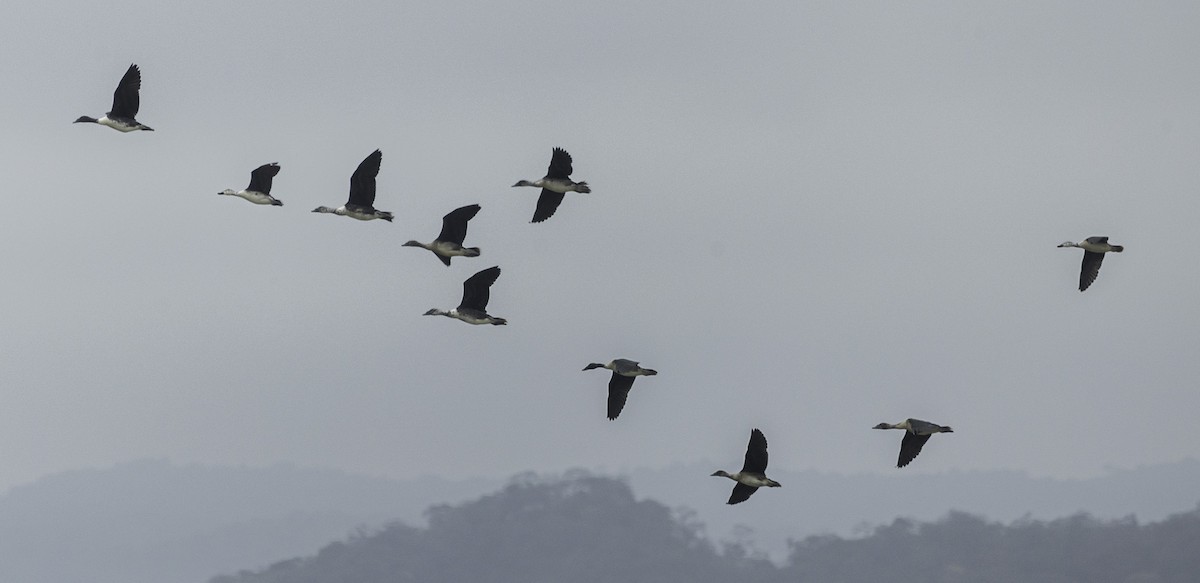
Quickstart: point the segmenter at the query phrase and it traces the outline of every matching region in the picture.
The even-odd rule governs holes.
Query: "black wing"
[[[740,503],[748,499],[753,493],[757,491],[758,487],[750,486],[738,482],[734,487],[727,504],[731,505]]]
[[[928,441],[932,434],[918,435],[905,430],[905,434],[901,444],[897,467],[900,468],[907,466],[920,452],[925,443]]]
[[[114,93],[112,109],[108,114],[113,117],[135,118],[139,109],[139,93],[141,82],[140,70],[136,64],[131,64],[119,83]]]
[[[382,154],[380,150],[375,150],[360,163],[351,177],[348,205],[373,208],[376,192],[376,177],[380,169]]]
[[[764,474],[768,463],[767,442],[764,435],[760,430],[756,428],[752,432],[748,446],[743,467],[741,472],[748,472]]]
[[[481,207],[477,204],[473,204],[456,209],[444,215],[442,229],[436,240],[440,241],[453,242],[462,245],[467,232],[468,221],[474,217],[479,211]]]
[[[537,206],[531,223],[539,223],[544,221],[551,217],[564,199],[564,193],[558,193],[547,189],[543,189],[537,203]]]
[[[260,166],[251,173],[251,179],[247,190],[269,194],[272,186],[273,177],[279,173],[280,167],[277,162]]]
[[[625,405],[627,398],[636,377],[623,376],[613,371],[608,387],[608,419],[613,420],[617,418]]]
[[[1079,291],[1085,291],[1094,282],[1097,277],[1104,257],[1104,253],[1085,251],[1083,257],[1079,283]]]
[[[489,288],[497,279],[501,272],[498,265],[478,272],[463,282],[464,292],[459,309],[471,309],[485,311],[489,298]]]
[[[572,157],[564,150],[557,147],[553,149],[552,159],[547,171],[546,178],[567,179],[573,171],[572,164]]]

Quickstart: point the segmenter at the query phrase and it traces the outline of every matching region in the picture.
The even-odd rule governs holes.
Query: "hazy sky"
[[[1003,468],[1061,477],[1200,456],[1195,418],[1200,406],[1200,272],[1194,266],[1200,203],[1200,6],[1194,2],[801,2],[435,3],[229,2],[180,5],[117,0],[101,9],[90,3],[22,3],[0,20],[0,100],[8,113],[0,149],[5,209],[0,215],[0,489],[60,470],[156,456],[182,462],[261,465],[284,461],[395,477],[429,473],[453,478],[582,467],[613,470],[706,460],[738,470],[751,427],[765,431],[774,468],[893,473],[901,434],[869,428],[911,416],[954,426],[956,434],[934,438],[906,473]],[[570,195],[547,223],[529,224],[538,190],[509,185],[543,176],[553,146],[567,148],[592,195]],[[393,225],[311,213],[312,207],[344,203],[351,171],[376,147],[384,152],[376,207],[396,213]],[[510,320],[508,327],[477,327],[421,313],[458,304],[463,278],[494,264],[502,267],[488,310]],[[431,253],[400,244],[437,235],[442,214],[470,202],[483,205],[466,239],[484,254],[443,267]],[[115,84],[132,61],[143,69],[140,120],[158,131],[124,134],[71,120],[108,111]],[[618,356],[641,361],[661,374],[638,380],[619,420],[604,419],[607,372],[580,369]],[[1127,249],[1106,259],[1098,280],[1085,294],[1076,290],[1081,253],[1055,244],[1104,234]],[[283,166],[272,191],[286,206],[260,207],[215,192],[245,187],[252,169],[269,161]],[[697,476],[723,502],[730,485]]]

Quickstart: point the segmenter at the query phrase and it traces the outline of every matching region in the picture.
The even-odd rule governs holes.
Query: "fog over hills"
[[[1133,518],[1101,520],[1083,513],[1049,521],[1025,519],[1006,524],[955,511],[931,523],[899,519],[872,529],[862,537],[816,536],[793,542],[785,560],[776,565],[739,543],[714,544],[691,517],[650,499],[637,500],[626,482],[572,471],[562,477],[518,476],[501,490],[466,503],[430,508],[428,525],[420,528],[397,523],[326,545],[318,553],[213,578],[211,583],[373,583],[486,581],[490,583],[695,583],[739,581],[793,581],[799,583],[869,583],[902,578],[944,583],[1023,582],[1066,583],[1193,583],[1200,564],[1194,541],[1200,540],[1200,507],[1146,524]]]
[[[94,583],[159,583],[163,581],[201,581],[216,574],[264,566],[282,559],[307,555],[361,528],[370,530],[395,520],[414,526],[423,525],[430,505],[459,503],[495,491],[508,479],[494,476],[452,482],[432,477],[398,480],[291,466],[239,467],[180,465],[160,460],[144,460],[102,469],[79,470],[50,475],[0,495],[0,580],[45,583],[87,579]],[[781,470],[773,474],[785,487],[762,492],[743,505],[727,506],[729,481],[708,476],[718,465],[695,465],[600,472],[625,477],[637,497],[651,499],[703,523],[705,536],[712,541],[738,541],[780,560],[786,556],[788,539],[828,533],[857,537],[900,516],[929,521],[956,509],[1007,522],[1026,516],[1049,520],[1083,511],[1102,519],[1133,515],[1142,521],[1154,521],[1195,507],[1200,500],[1200,462],[1187,461],[1112,472],[1082,481],[1033,478],[1019,472],[953,472],[931,474],[894,470],[873,474],[843,475]]]

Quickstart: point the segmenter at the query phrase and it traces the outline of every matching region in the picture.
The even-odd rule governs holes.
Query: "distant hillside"
[[[1161,520],[1171,514],[1193,508],[1200,502],[1200,461],[1188,460],[1177,463],[1115,470],[1099,477],[1077,480],[1033,478],[1021,472],[995,471],[921,473],[919,467],[886,470],[878,474],[842,475],[812,471],[792,472],[773,470],[770,474],[785,485],[781,490],[762,493],[763,499],[732,508],[721,504],[728,495],[728,480],[707,477],[717,466],[699,465],[677,466],[664,469],[639,469],[628,473],[635,493],[678,507],[692,508],[713,539],[747,541],[781,561],[788,552],[787,540],[822,534],[863,535],[876,525],[891,523],[896,517],[933,521],[956,509],[1007,523],[1021,518],[1054,519],[1082,512],[1105,520],[1133,515],[1143,522]],[[788,497],[782,520],[779,505],[768,502],[768,497]]]
[[[61,583],[65,582],[124,583],[201,582],[216,574],[261,567],[284,558],[306,555],[364,526],[368,531],[396,519],[416,528],[425,524],[424,511],[432,505],[465,502],[503,486],[502,477],[453,482],[434,478],[395,480],[283,465],[261,468],[177,465],[164,461],[140,461],[103,469],[70,471],[45,477],[0,495],[0,583]],[[1022,518],[1053,519],[1083,511],[1103,520],[1134,515],[1142,522],[1162,520],[1168,514],[1194,508],[1200,500],[1200,462],[1186,462],[1125,470],[1086,480],[1037,479],[1015,472],[956,472],[932,474],[893,470],[867,475],[842,475],[772,470],[785,487],[759,494],[745,505],[727,506],[729,480],[707,476],[717,466],[697,465],[630,471],[629,483],[637,497],[655,500],[704,525],[706,538],[717,543],[736,541],[765,552],[781,564],[789,554],[788,540],[823,534],[866,536],[878,524],[890,524],[898,517],[930,522],[956,509],[1007,522]]]
[[[373,534],[364,534],[327,546],[314,556],[283,561],[262,570],[215,577],[210,583],[428,583],[476,581],[495,583],[696,583],[744,580],[828,583],[875,583],[896,578],[949,583],[1020,581],[1111,583],[1193,583],[1200,570],[1200,509],[1145,526],[1132,519],[1104,522],[1083,515],[1047,522],[1026,520],[1007,526],[957,512],[938,522],[921,524],[902,519],[874,529],[866,538],[848,540],[831,534],[794,543],[787,565],[779,567],[732,544],[719,551],[693,525],[657,502],[636,499],[625,482],[578,473],[561,480],[518,479],[496,494],[454,507],[433,508],[426,529],[395,523]]]
[[[903,519],[875,528],[869,536],[849,541],[836,536],[812,537],[794,544],[787,568],[782,569],[781,581],[843,583],[873,583],[906,574],[902,579],[954,583],[1017,582],[1073,583],[1194,583],[1200,571],[1200,507],[1192,511],[1171,516],[1159,523],[1139,524],[1134,518],[1104,521],[1082,514],[1046,522],[1023,520],[1007,526],[963,513],[953,513],[935,523],[918,523]]]
[[[766,560],[734,559],[719,554],[700,532],[700,528],[677,519],[666,506],[650,500],[637,501],[626,483],[576,472],[562,480],[543,480],[530,476],[518,478],[498,493],[456,507],[442,506],[430,510],[428,528],[419,529],[396,523],[378,532],[326,546],[315,557],[285,561],[257,573],[248,572],[214,578],[211,583],[328,583],[470,582],[573,583],[614,582],[693,583],[697,581],[728,581],[745,574],[760,579],[775,572],[775,567]]]

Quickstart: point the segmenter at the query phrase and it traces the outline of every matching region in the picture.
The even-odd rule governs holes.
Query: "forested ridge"
[[[637,500],[625,482],[576,472],[558,480],[523,475],[498,492],[461,505],[430,508],[427,527],[417,528],[397,523],[326,546],[314,556],[283,561],[260,570],[215,577],[210,583],[369,583],[486,581],[491,582],[724,582],[734,578],[825,583],[877,581],[899,577],[939,582],[1126,583],[1195,582],[1200,571],[1200,508],[1155,523],[1140,524],[1132,518],[1104,521],[1083,514],[1051,521],[1022,520],[1006,525],[956,511],[935,522],[921,523],[902,518],[875,528],[862,537],[816,536],[793,542],[786,565],[774,565],[753,550],[733,543],[714,544],[704,536],[702,524],[653,500]],[[781,509],[780,520],[804,520]],[[771,503],[765,498],[750,503]]]

